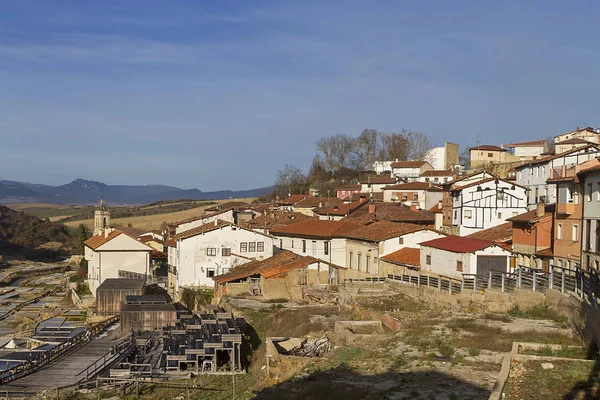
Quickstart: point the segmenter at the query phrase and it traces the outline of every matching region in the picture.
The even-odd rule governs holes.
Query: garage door
[[[477,256],[477,275],[482,275],[487,276],[490,270],[499,271],[505,272],[507,267],[507,256]]]

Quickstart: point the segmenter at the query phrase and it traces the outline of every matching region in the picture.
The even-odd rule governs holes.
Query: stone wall
[[[265,279],[262,279],[262,290],[263,298],[267,300],[276,299],[302,300],[302,292],[301,288],[297,283],[296,271],[292,271],[286,274],[282,277]]]

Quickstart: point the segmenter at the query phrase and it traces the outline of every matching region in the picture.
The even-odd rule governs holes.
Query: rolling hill
[[[157,201],[185,199],[194,200],[219,200],[231,198],[238,198],[259,197],[271,192],[274,187],[269,187],[249,190],[237,191],[226,190],[209,192],[203,192],[197,189],[185,189],[164,185],[131,186],[127,185],[108,185],[100,182],[81,179],[77,179],[67,184],[58,186],[53,186],[13,181],[0,181],[0,204],[31,203],[90,205],[96,204],[102,196],[109,205],[125,205],[144,204]]]

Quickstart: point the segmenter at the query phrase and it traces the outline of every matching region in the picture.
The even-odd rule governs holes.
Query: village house
[[[378,276],[385,276],[380,273],[379,268],[379,259],[384,256],[405,247],[417,247],[421,242],[443,237],[444,235],[421,225],[402,223],[397,223],[386,221],[379,221],[352,231],[346,234],[347,240],[346,245],[347,253],[345,266],[350,270],[355,270]]]
[[[480,146],[473,147],[469,149],[470,153],[470,165],[471,169],[475,169],[484,167],[492,164],[496,164],[505,163],[507,160],[507,154],[509,154],[507,150],[495,145],[478,145]]]
[[[434,168],[426,161],[402,161],[398,162],[391,163],[391,177],[400,180],[404,180],[408,182],[417,181],[424,172],[428,170],[432,170]]]
[[[510,251],[492,241],[463,237],[449,236],[420,243],[420,265],[422,270],[429,271],[438,274],[452,276],[461,279],[463,274],[474,274],[487,277],[490,271],[510,272],[510,259],[512,255]]]
[[[420,271],[420,248],[410,247],[405,247],[399,250],[381,257],[380,260],[380,276],[386,277],[390,275],[414,275]]]
[[[592,144],[584,139],[576,138],[572,138],[567,140],[562,141],[559,143],[555,144],[555,150],[553,154],[557,154],[562,153],[579,148]]]
[[[235,268],[227,273],[213,277],[216,284],[215,296],[218,300],[223,296],[248,295],[259,296],[266,300],[282,299],[298,301],[303,299],[303,288],[310,285],[337,285],[343,282],[345,268],[324,261],[311,256],[304,256],[285,250],[273,256],[264,260],[250,262]]]
[[[409,183],[387,186],[383,190],[384,202],[401,202],[409,206],[414,203],[418,203],[420,209],[429,209],[443,199],[443,190],[441,187],[433,185],[432,182],[409,182]]]
[[[198,217],[193,217],[185,220],[179,221],[175,223],[175,235],[210,223],[213,223],[218,220],[235,223],[235,212],[233,208],[229,208],[229,209],[218,211],[211,213]]]
[[[499,225],[505,222],[507,218],[521,214],[527,211],[527,189],[510,181],[493,177],[489,177],[463,186],[456,186],[450,189],[452,200],[452,223],[454,230],[461,236],[466,236],[472,233]]]
[[[275,238],[275,245],[281,250],[287,250],[303,256],[311,256],[327,262],[345,267],[346,265],[346,236],[349,232],[364,227],[354,222],[346,221],[308,220],[296,224],[274,228],[270,231]]]
[[[305,215],[309,217],[314,217],[314,211],[316,208],[337,206],[342,205],[344,201],[336,197],[331,198],[327,197],[308,197],[294,204],[294,211]]]
[[[512,250],[515,255],[516,267],[523,267],[537,269],[549,272],[550,264],[553,254],[552,250],[553,242],[553,218],[555,209],[555,205],[547,205],[543,203],[539,203],[536,209],[507,219],[512,225]]]
[[[507,159],[507,161],[517,161],[534,160],[542,157],[542,154],[548,150],[548,146],[546,140],[538,140],[534,141],[515,143],[503,144],[502,148],[508,151],[509,154],[512,155],[511,159]]]
[[[300,212],[280,211],[272,211],[255,218],[247,222],[246,226],[253,231],[267,235],[269,235],[271,230],[274,228],[293,224],[310,219],[312,218]]]
[[[436,170],[449,170],[459,165],[459,158],[460,154],[459,145],[454,143],[445,142],[444,146],[435,147],[426,152],[423,158],[426,161]]]
[[[422,173],[418,179],[419,182],[430,182],[434,184],[446,183],[452,181],[454,177],[454,175],[451,170],[427,170]]]
[[[553,155],[542,159],[529,162],[514,167],[516,174],[516,183],[529,189],[528,198],[527,202],[529,210],[535,209],[538,202],[543,202],[549,204],[556,203],[556,187],[546,181],[551,178],[552,171],[559,171],[563,167],[570,168],[596,158],[600,155],[600,151],[597,145],[587,145],[566,152]]]
[[[136,278],[145,280],[150,273],[151,257],[152,248],[140,242],[134,238],[118,230],[111,228],[106,228],[99,234],[91,237],[84,242],[84,256],[88,264],[88,271],[87,280],[91,292],[95,297],[97,288],[108,278]]]
[[[367,178],[360,181],[359,183],[361,186],[361,193],[367,193],[365,194],[374,193],[380,193],[385,186],[396,184],[397,180],[395,178],[381,175],[382,176],[370,176]]]
[[[580,181],[584,188],[584,199],[583,203],[582,256],[581,255],[582,266],[589,271],[600,269],[600,167],[596,166],[585,169],[578,174]]]
[[[360,215],[364,214],[368,212],[368,203],[366,197],[361,197],[358,201],[336,205],[331,207],[327,207],[317,208],[313,210],[314,214],[319,220],[323,220],[338,221],[348,216],[353,215]]]
[[[350,196],[356,193],[360,193],[361,191],[362,186],[359,184],[348,184],[337,188],[336,190],[336,194],[337,198],[341,199],[345,199]]]
[[[407,206],[402,203],[369,203],[368,212],[360,215],[355,214],[342,219],[342,221],[349,221],[363,225],[367,225],[377,221],[385,221],[407,223],[417,224],[431,227],[435,224],[435,219],[433,214],[425,210],[419,209],[418,205],[414,204]]]
[[[173,290],[177,295],[182,287],[213,286],[212,277],[224,273],[237,266],[254,259],[264,259],[273,256],[273,238],[269,236],[244,228],[227,221],[217,220],[215,221],[180,233],[171,238],[177,242],[177,256],[174,270],[177,274],[169,279],[174,285]]]
[[[142,235],[137,238],[138,241],[147,245],[154,249],[154,250],[162,252],[164,251],[164,244],[163,240],[151,235]]]
[[[439,203],[433,205],[429,210],[429,212],[433,214],[435,219],[434,226],[435,230],[440,231],[444,230],[443,229],[444,224],[443,219],[444,214],[443,213],[443,205],[442,201],[437,202]]]
[[[502,247],[509,248],[512,246],[513,236],[513,222],[505,222],[505,223],[465,236],[467,238],[481,239],[491,241],[502,246]]]
[[[295,211],[295,205],[304,199],[310,197],[310,195],[308,194],[293,194],[291,195],[290,195],[286,198],[277,202],[279,206],[279,210],[284,211]]]
[[[584,140],[589,143],[600,144],[600,129],[596,130],[591,127],[581,128],[577,127],[576,130],[558,135],[554,137],[555,146],[571,139],[579,139]]]

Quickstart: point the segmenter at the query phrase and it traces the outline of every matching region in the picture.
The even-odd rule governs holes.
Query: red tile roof
[[[572,138],[570,139],[556,143],[555,142],[555,147],[556,145],[569,144],[590,144],[591,142],[585,140],[580,138]]]
[[[232,208],[227,208],[229,209],[225,209],[201,216],[195,216],[184,220],[176,221],[173,225],[178,227],[179,226],[183,224],[185,224],[197,221],[216,216],[230,211],[234,209]]]
[[[421,246],[425,246],[458,253],[473,253],[488,247],[494,245],[493,241],[478,239],[456,236],[449,236],[442,238],[436,239],[424,242],[421,243]]]
[[[222,227],[233,225],[232,223],[226,221],[220,220],[216,220],[215,222],[211,222],[182,232],[172,237],[172,239],[177,240],[185,239],[205,233],[207,233],[219,229],[224,228]]]
[[[377,242],[423,230],[427,228],[422,225],[406,223],[399,223],[387,221],[379,221],[350,232],[346,236],[347,238]]]
[[[532,210],[522,214],[506,219],[507,221],[514,222],[528,222],[530,223],[539,221],[543,218],[552,217],[555,210],[555,204],[551,204],[549,205],[545,205],[544,215],[540,217],[537,216],[537,210]]]
[[[358,193],[354,193],[344,198],[344,201],[347,201],[354,202],[358,201],[362,198],[369,200],[370,200],[371,196],[371,193],[360,192]],[[383,202],[383,193],[380,191],[376,191],[378,192],[373,192],[373,200],[376,202]]]
[[[250,204],[246,202],[237,201],[233,201],[231,202],[227,202],[223,203],[204,209],[204,212],[207,213],[220,211],[232,209],[241,209],[250,208]]]
[[[252,229],[271,229],[276,227],[289,225],[298,223],[312,218],[304,214],[298,212],[280,211],[272,211],[248,221],[247,221],[246,225]]]
[[[302,200],[311,196],[308,194],[294,194],[278,202],[281,205],[293,205]]]
[[[469,148],[470,151],[476,150],[491,151],[498,151],[503,152],[507,151],[506,149],[502,149],[500,146],[492,145],[480,145],[478,146],[477,146]]]
[[[306,208],[325,207],[343,204],[343,200],[336,197],[308,197],[298,202],[293,206],[296,208]]]
[[[345,217],[343,220],[359,223],[364,225],[370,222],[375,221],[407,222],[421,224],[434,224],[435,218],[433,214],[427,211],[422,210],[416,211],[410,210],[412,208],[401,203],[396,204],[388,203],[374,203],[375,209],[374,214],[368,213],[360,216],[352,217],[354,216]]]
[[[397,251],[387,255],[381,257],[380,259],[394,264],[406,266],[419,267],[420,265],[420,249],[416,248],[405,247]]]
[[[436,204],[429,209],[429,212],[436,214],[439,213],[443,213],[443,207],[441,203],[437,203],[439,204]]]
[[[512,222],[505,222],[505,223],[465,236],[467,238],[479,239],[491,241],[498,243],[504,243],[512,240]]]
[[[115,229],[106,236],[104,234],[92,236],[84,242],[84,245],[94,250],[95,250],[106,243],[121,235],[127,236],[134,240],[136,240],[135,238],[117,229]],[[145,244],[149,251],[153,249]]]
[[[172,239],[171,239],[167,241],[166,240],[165,245],[169,247],[173,247],[176,248],[177,246],[176,240]]]
[[[356,201],[351,203],[341,204],[338,206],[328,207],[324,207],[316,208],[313,212],[318,215],[342,216],[346,216],[351,214],[360,208],[368,205],[368,201],[362,200],[364,201]]]
[[[446,176],[453,176],[453,175],[452,171],[448,170],[426,170],[428,171],[424,171],[421,175],[423,177],[427,177]]]
[[[417,190],[438,191],[442,191],[442,188],[434,185],[429,182],[409,182],[409,183],[387,186],[382,189],[385,190]]]
[[[308,237],[326,238],[341,237],[345,237],[345,235],[354,230],[362,227],[363,226],[353,222],[345,221],[314,220],[312,219],[291,225],[281,227],[277,227],[271,230],[271,234],[277,236]]]
[[[538,146],[542,146],[547,142],[544,140],[538,140],[536,141],[523,142],[515,143],[511,143],[503,145],[505,147],[519,147]]]
[[[391,167],[394,168],[419,168],[428,163],[426,162],[428,161],[402,161],[400,162],[395,162],[391,163]]]
[[[235,267],[229,272],[225,274],[214,276],[213,280],[217,283],[221,284],[238,280],[254,276],[260,276],[267,279],[279,276],[295,269],[302,268],[317,262],[333,266],[333,264],[328,263],[310,256],[303,256],[284,250],[271,257],[261,261],[255,260]],[[336,265],[335,267],[345,269]]]

